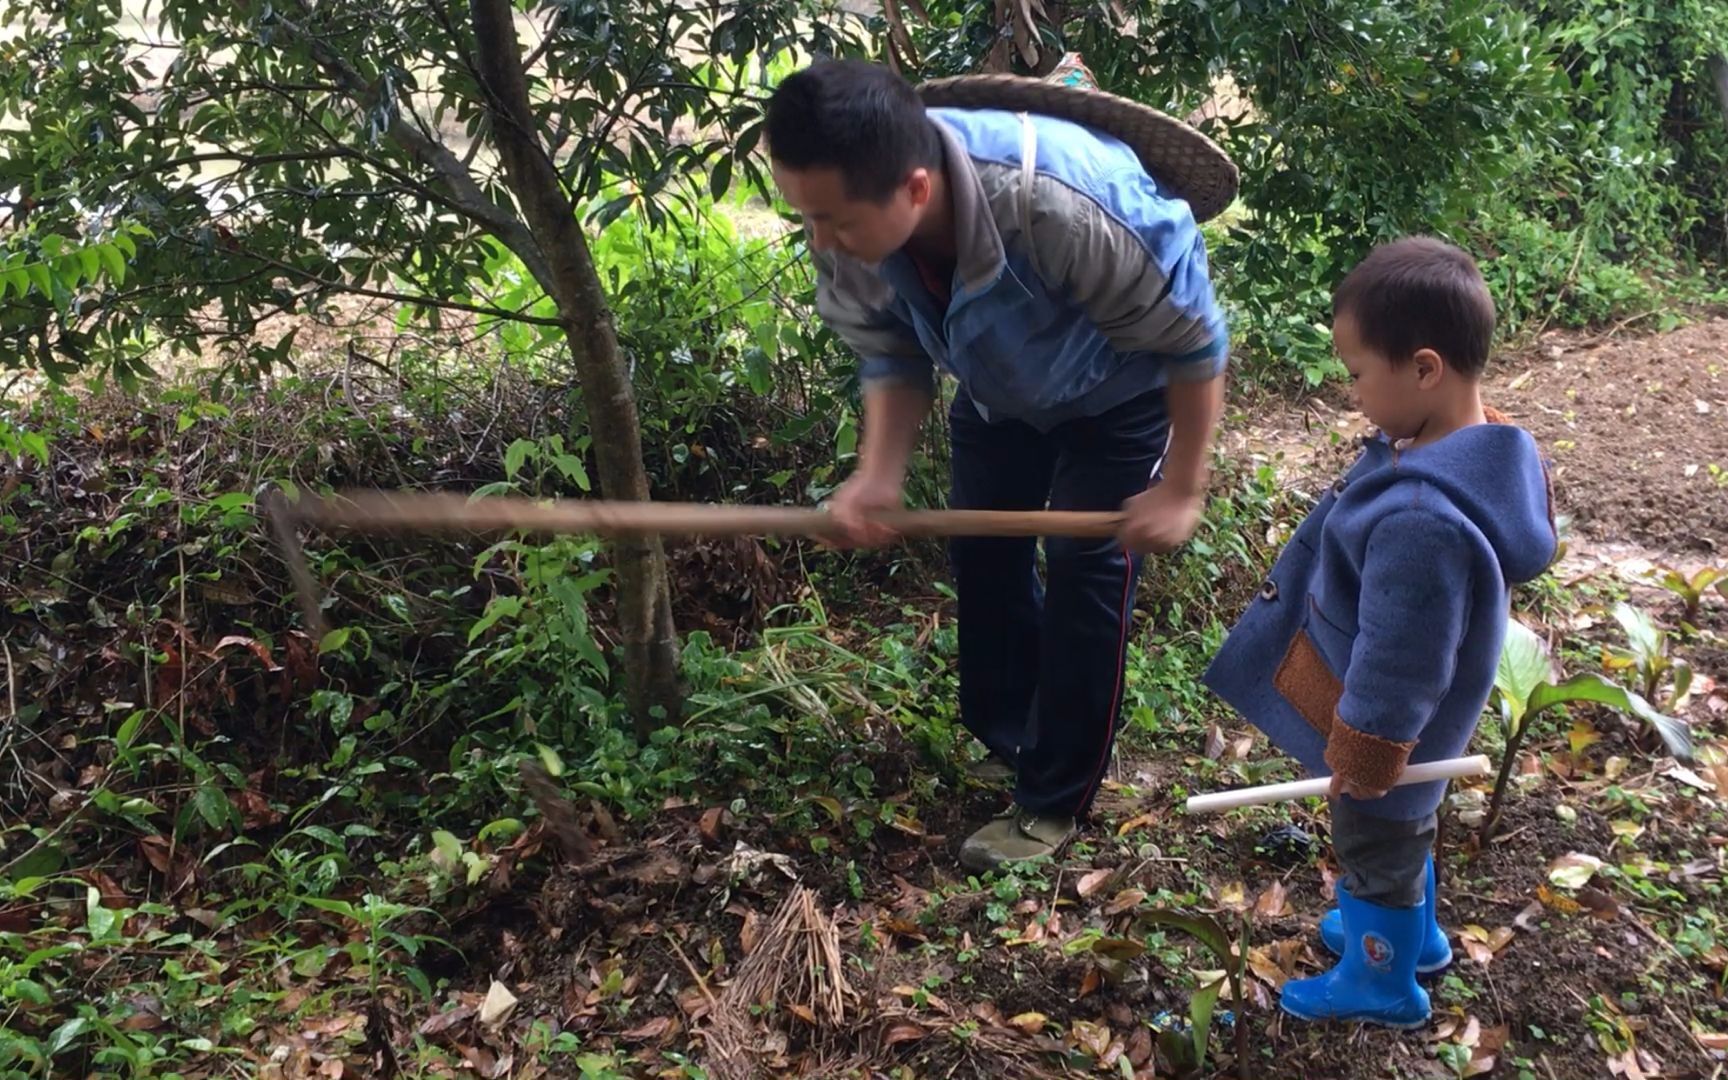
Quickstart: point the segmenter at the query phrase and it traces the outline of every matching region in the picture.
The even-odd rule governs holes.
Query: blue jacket
[[[1422,448],[1398,451],[1382,437],[1369,441],[1357,463],[1323,497],[1290,539],[1257,597],[1229,635],[1204,676],[1204,683],[1312,772],[1341,774],[1369,787],[1387,786],[1408,763],[1462,756],[1492,690],[1509,610],[1510,586],[1538,577],[1557,553],[1548,474],[1531,435],[1508,423],[1493,422],[1463,429]],[[1365,813],[1390,819],[1415,819],[1435,810],[1444,795],[1444,781],[1394,788],[1382,799],[1354,803]]]
[[[987,419],[1013,418],[1045,430],[1069,419],[1092,416],[1172,380],[1206,381],[1225,370],[1228,334],[1208,276],[1204,243],[1187,202],[1162,192],[1129,147],[1112,137],[1062,119],[992,110],[931,109],[944,146],[944,171],[954,202],[958,251],[951,298],[944,304],[932,296],[909,257],[899,252],[875,266],[835,253],[816,253],[819,313],[860,356],[863,382],[896,381],[932,388],[935,362],[959,381]]]

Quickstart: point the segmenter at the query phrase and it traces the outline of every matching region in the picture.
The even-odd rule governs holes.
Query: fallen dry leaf
[[[430,1017],[419,1026],[418,1031],[422,1036],[431,1036],[439,1034],[474,1016],[476,1009],[467,1005],[459,1005],[454,1008],[438,1013]]]
[[[1580,890],[1577,897],[1578,905],[1594,917],[1608,922],[1619,916],[1619,905],[1612,895],[1601,889],[1591,886]]]
[[[1158,820],[1158,815],[1152,812],[1148,812],[1134,817],[1121,824],[1118,828],[1118,836],[1124,836],[1136,829],[1151,826]]]
[[[671,1017],[661,1016],[649,1020],[637,1027],[623,1033],[621,1038],[633,1041],[658,1041],[663,1039],[677,1027],[676,1023]],[[792,1006],[795,1012],[800,1006]]]
[[[792,1013],[813,1027],[818,1025],[817,1017],[808,1006],[798,1003],[791,1003],[788,1007]]]
[[[900,1043],[919,1040],[925,1037],[927,1033],[925,1029],[914,1023],[901,1021],[894,1024],[885,1033],[883,1039],[883,1047],[891,1047]]]
[[[1103,908],[1104,914],[1111,916],[1118,915],[1137,908],[1146,898],[1146,894],[1143,890],[1135,888],[1121,891]]]
[[[1256,915],[1263,918],[1279,918],[1288,914],[1287,891],[1282,881],[1274,880],[1261,894],[1255,904],[1254,909]]]
[[[1248,906],[1245,893],[1245,885],[1241,882],[1233,882],[1225,886],[1217,895],[1217,900],[1220,906],[1230,910],[1239,912],[1247,910]]]
[[[1086,1051],[1095,1059],[1100,1059],[1106,1054],[1113,1040],[1113,1033],[1107,1025],[1078,1019],[1071,1024],[1069,1032],[1070,1039],[1080,1048]]]
[[[1573,852],[1556,859],[1548,868],[1548,878],[1550,882],[1565,888],[1578,889],[1587,884],[1603,864],[1601,859],[1585,853]]]
[[[699,824],[699,829],[702,837],[710,843],[718,843],[720,838],[720,832],[726,808],[722,807],[712,807],[702,814]]]
[[[1151,1060],[1153,1047],[1152,1038],[1148,1029],[1144,1025],[1136,1028],[1130,1036],[1127,1043],[1127,1055],[1132,1065],[1137,1069],[1143,1068]]]
[[[1100,869],[1089,872],[1081,877],[1076,887],[1078,895],[1082,898],[1090,898],[1107,884],[1116,874],[1115,869]]]
[[[743,921],[740,930],[740,946],[744,955],[748,956],[754,952],[760,941],[760,915],[753,909],[746,909],[742,917]]]
[[[1089,996],[1097,990],[1102,982],[1102,975],[1098,967],[1094,966],[1087,969],[1082,981],[1078,996],[1082,999]]]
[[[1007,1025],[1030,1035],[1040,1034],[1048,1024],[1048,1019],[1044,1014],[1035,1012],[1026,1012],[1018,1015],[1008,1020]]]
[[[502,983],[494,979],[490,985],[479,1011],[479,1018],[482,1025],[492,1027],[500,1026],[508,1017],[517,1003],[517,997]]]
[[[1694,771],[1679,764],[1675,764],[1665,771],[1662,775],[1680,782],[1703,792],[1715,794],[1717,790],[1717,784],[1700,776]]]
[[[1722,1052],[1728,1052],[1728,1034],[1720,1033],[1699,1033],[1694,1036],[1699,1045],[1707,1051]]]

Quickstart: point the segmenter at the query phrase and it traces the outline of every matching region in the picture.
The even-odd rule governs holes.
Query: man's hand
[[[1374,790],[1352,782],[1341,775],[1335,773],[1331,778],[1329,796],[1335,800],[1344,794],[1358,800],[1368,801],[1378,799],[1386,795],[1391,788]]]
[[[1128,500],[1122,507],[1125,517],[1119,532],[1119,541],[1132,554],[1165,553],[1174,550],[1191,538],[1198,526],[1204,509],[1204,494],[1196,490],[1182,490],[1168,484],[1161,484]]]
[[[892,542],[897,535],[893,530],[870,519],[880,511],[901,509],[904,504],[902,484],[860,470],[844,482],[827,502],[826,508],[836,527],[836,535],[828,541],[831,546],[845,548],[882,546]]]

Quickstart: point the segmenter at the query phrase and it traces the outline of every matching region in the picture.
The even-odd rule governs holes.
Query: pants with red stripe
[[[1043,577],[1038,568],[1037,540],[1015,538],[961,538],[949,544],[957,594],[961,718],[966,727],[991,750],[1017,765],[1016,803],[1038,814],[1085,816],[1104,777],[1121,715],[1126,649],[1140,559],[1130,559],[1114,539],[1046,538]],[[951,409],[953,509],[1113,511],[1154,482],[1168,445],[1169,427],[1164,392],[1144,394],[1098,416],[1067,422],[1046,433],[1014,420],[986,422],[962,390]]]

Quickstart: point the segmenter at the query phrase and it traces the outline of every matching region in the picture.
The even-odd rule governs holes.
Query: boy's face
[[[1423,392],[1436,386],[1444,365],[1432,350],[1420,350],[1414,357],[1399,363],[1364,343],[1355,319],[1347,313],[1342,313],[1334,320],[1333,335],[1335,351],[1350,374],[1352,400],[1369,421],[1394,440],[1413,437],[1421,430],[1431,407],[1430,396]]]
[[[776,183],[785,200],[805,218],[812,247],[820,251],[837,251],[872,265],[883,261],[907,243],[918,224],[931,195],[931,178],[927,168],[914,169],[883,204],[849,197],[841,171],[831,168],[793,170],[774,162],[772,171]]]

